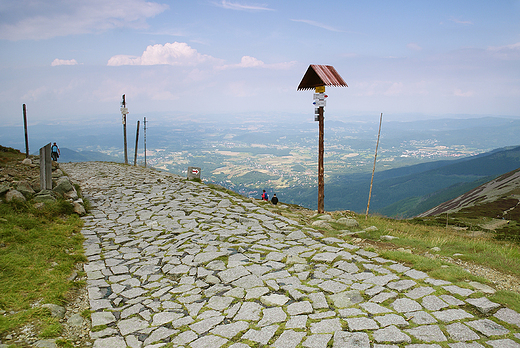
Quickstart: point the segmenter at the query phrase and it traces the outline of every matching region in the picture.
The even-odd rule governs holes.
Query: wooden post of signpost
[[[124,142],[124,164],[128,164],[127,140],[126,123],[126,115],[128,114],[128,110],[126,106],[125,94],[123,94],[122,99],[122,105],[121,109],[122,117],[123,128]]]
[[[28,138],[27,119],[26,108],[26,104],[23,104],[23,113],[24,123],[25,139],[26,157],[27,159],[29,156],[29,147]]]
[[[146,146],[146,123],[147,125],[146,117],[144,117],[144,165],[145,169],[147,166],[147,162],[146,151],[147,151]]]
[[[138,145],[139,131],[140,122],[138,119],[137,123],[136,138],[135,146],[134,159],[134,166],[136,166],[137,160]]]
[[[319,131],[319,135],[318,164],[318,213],[324,213],[324,107],[320,106],[318,110]]]

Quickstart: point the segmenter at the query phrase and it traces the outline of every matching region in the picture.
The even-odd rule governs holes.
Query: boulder
[[[7,183],[1,183],[0,186],[0,195],[2,195],[8,192],[11,188],[9,184]]]
[[[30,165],[28,166],[32,165],[32,160],[29,158],[25,158],[21,163],[24,165]]]
[[[312,226],[319,228],[332,229],[332,227],[329,223],[324,220],[317,220],[312,223]]]
[[[17,191],[21,192],[24,196],[28,198],[32,197],[35,193],[30,183],[26,181],[21,181],[17,183],[16,186]]]
[[[77,201],[75,201],[74,203],[73,201],[74,212],[81,216],[82,216],[86,215],[86,211],[83,205]]]
[[[60,178],[64,176],[64,174],[62,170],[61,169],[57,169],[52,172],[52,177],[55,178]]]
[[[56,198],[54,192],[50,190],[41,190],[41,191],[37,193],[33,199],[34,201],[38,203],[39,202],[44,203],[48,202],[52,202],[56,201]]]
[[[14,201],[12,200],[26,201],[26,200],[23,194],[17,190],[11,189],[6,193],[5,198],[7,202]]]
[[[323,220],[329,221],[333,220],[332,216],[328,215],[322,215],[318,217],[318,219]]]
[[[63,196],[66,193],[73,190],[74,188],[72,184],[71,183],[69,178],[65,176],[62,176],[57,180],[56,187],[53,188],[53,191],[58,194]]]
[[[79,197],[77,193],[77,192],[73,186],[73,190],[70,191],[65,193],[64,196],[66,198],[74,201],[78,199]]]
[[[359,223],[354,219],[352,218],[342,217],[344,218],[339,218],[336,222],[340,224],[344,225],[348,227],[359,227]]]
[[[66,310],[64,307],[54,304],[47,303],[49,304],[44,304],[40,307],[49,309],[51,313],[51,316],[56,318],[60,319],[64,318]]]
[[[40,179],[39,178],[32,180],[31,185],[31,186],[35,192],[39,192],[41,190],[41,186]]]

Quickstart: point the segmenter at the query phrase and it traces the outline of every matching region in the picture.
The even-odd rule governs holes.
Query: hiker
[[[57,161],[57,158],[58,160],[60,154],[60,150],[57,145],[55,141],[51,147],[51,156],[52,160]]]
[[[268,195],[264,189],[262,195],[262,200],[267,201],[269,200]]]
[[[277,205],[278,201],[278,199],[276,195],[277,194],[273,194],[273,196],[271,200],[271,202],[273,205]]]

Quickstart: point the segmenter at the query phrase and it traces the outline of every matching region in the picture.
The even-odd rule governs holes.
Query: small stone
[[[66,309],[63,307],[58,305],[52,304],[44,304],[40,307],[49,309],[51,313],[51,316],[56,318],[61,319],[65,316]]]
[[[380,237],[381,240],[386,241],[390,241],[396,239],[397,239],[399,238],[394,236],[388,235],[384,235]]]
[[[466,302],[476,307],[481,313],[486,314],[487,314],[495,309],[499,308],[502,305],[493,302],[489,300],[489,299],[485,297],[480,297],[482,298],[466,299]]]

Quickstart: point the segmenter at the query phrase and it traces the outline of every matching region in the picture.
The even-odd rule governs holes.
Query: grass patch
[[[36,302],[61,304],[65,303],[65,295],[75,284],[66,279],[71,275],[76,263],[86,261],[82,251],[83,237],[80,232],[83,222],[77,215],[71,213],[72,207],[69,202],[60,200],[52,204],[47,204],[40,210],[25,202],[13,202],[0,204],[0,240],[0,309],[7,313],[0,317],[0,333],[8,332],[15,328],[35,320],[39,321],[41,329],[40,333],[46,337],[54,337],[60,334],[61,326],[51,318],[47,311],[41,311],[30,306]]]
[[[490,300],[494,302],[505,304],[507,305],[507,307],[518,312],[520,312],[520,294],[518,293],[513,292],[509,291],[497,291],[496,293],[489,297]]]
[[[413,250],[414,255],[430,252],[432,247],[440,247],[440,251],[435,254],[451,258],[455,254],[461,254],[460,259],[489,267],[506,274],[512,274],[520,277],[520,248],[514,243],[494,240],[493,235],[482,234],[474,237],[470,231],[445,228],[446,221],[444,217],[444,227],[440,227],[438,223],[432,221],[421,224],[416,220],[402,221],[381,217],[371,216],[366,222],[364,218],[357,218],[363,228],[374,225],[379,230],[365,233],[363,237],[371,240],[378,241],[382,235],[391,235],[399,238],[392,240],[390,244],[394,250],[400,247]]]

